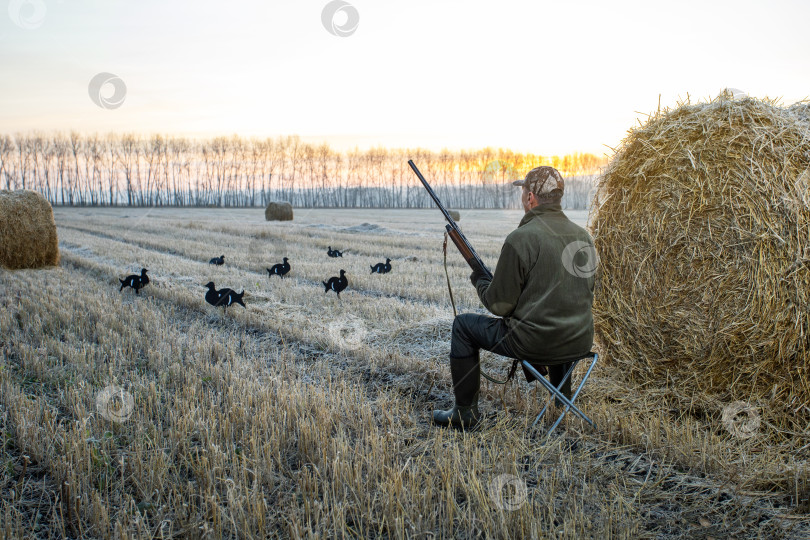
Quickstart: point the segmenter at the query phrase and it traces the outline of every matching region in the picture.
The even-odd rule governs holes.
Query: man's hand
[[[473,286],[477,286],[478,281],[482,278],[486,277],[487,274],[478,262],[477,260],[473,259],[469,263],[473,271],[470,276],[470,279],[473,285]]]

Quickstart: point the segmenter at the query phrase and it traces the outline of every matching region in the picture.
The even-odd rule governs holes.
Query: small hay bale
[[[454,221],[460,221],[460,212],[456,210],[448,210],[448,212]]]
[[[0,194],[0,266],[11,269],[39,268],[58,265],[59,261],[58,238],[52,208],[49,202],[37,192],[25,190],[11,191],[2,190]]]
[[[293,210],[292,206],[289,202],[275,201],[268,204],[265,211],[265,219],[268,221],[289,221],[293,220]]]
[[[780,409],[781,418],[796,418],[782,413],[810,405],[810,155],[810,136],[797,115],[771,101],[721,95],[709,103],[685,104],[652,116],[645,125],[630,131],[598,183],[591,224],[601,269],[593,308],[597,334],[608,360],[621,366],[620,371],[650,383],[671,384],[688,393],[695,390],[726,399],[759,400]]]

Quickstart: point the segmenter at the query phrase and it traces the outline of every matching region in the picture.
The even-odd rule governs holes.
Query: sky
[[[298,135],[307,142],[326,142],[338,150],[378,146],[443,149],[495,147],[546,155],[587,152],[608,156],[634,125],[661,106],[676,106],[680,99],[710,100],[725,88],[739,89],[754,97],[779,99],[785,106],[810,97],[810,2],[803,0],[602,1],[338,0],[174,1],[142,0],[0,0],[0,133],[76,130],[85,133],[155,133],[193,137]]]

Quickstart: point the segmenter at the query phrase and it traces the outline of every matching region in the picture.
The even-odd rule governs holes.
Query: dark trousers
[[[469,406],[476,400],[480,385],[480,369],[479,350],[484,349],[499,355],[511,358],[517,358],[505,339],[509,331],[504,319],[470,313],[466,313],[457,316],[454,320],[451,341],[450,363],[457,406]],[[548,366],[551,384],[558,386],[570,366],[570,363]],[[563,394],[570,396],[570,377],[562,389]],[[534,377],[524,370],[529,381],[533,381]]]
[[[470,313],[464,313],[456,317],[453,324],[450,356],[454,358],[464,358],[477,356],[480,349],[485,349],[499,355],[514,358],[515,356],[505,340],[509,330],[503,319]]]

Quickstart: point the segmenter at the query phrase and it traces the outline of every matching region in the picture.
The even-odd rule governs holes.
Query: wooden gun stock
[[[472,252],[467,245],[462,239],[458,231],[449,226],[446,226],[447,231],[449,236],[467,263],[472,267],[475,260],[475,257]]]

